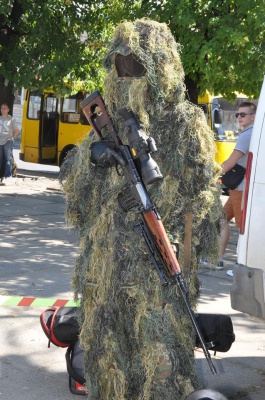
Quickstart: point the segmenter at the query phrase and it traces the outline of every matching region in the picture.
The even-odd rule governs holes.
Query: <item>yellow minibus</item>
[[[23,109],[20,154],[20,160],[27,162],[61,166],[68,152],[79,142],[91,131],[91,127],[83,113],[80,105],[86,94],[80,91],[74,95],[64,98],[56,96],[52,91],[46,91],[42,93],[35,91],[26,90]]]

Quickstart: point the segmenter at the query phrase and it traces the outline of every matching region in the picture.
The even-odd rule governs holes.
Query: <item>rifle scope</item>
[[[139,160],[140,166],[140,170],[139,172],[145,184],[151,184],[160,180],[164,178],[163,177],[157,164],[151,157],[150,153],[157,151],[155,140],[152,138],[147,136],[141,128],[139,123],[135,117],[133,112],[129,111],[125,108],[121,108],[118,112],[120,116],[124,119],[125,125],[128,135],[129,146],[130,146],[133,158]]]

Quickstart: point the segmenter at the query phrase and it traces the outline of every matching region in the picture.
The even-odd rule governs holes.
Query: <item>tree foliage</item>
[[[242,0],[177,0],[153,1],[143,0],[143,6],[140,12],[162,22],[166,22],[170,27],[176,39],[182,46],[182,59],[186,75],[187,81],[203,93],[207,89],[215,94],[219,93],[229,98],[235,91],[258,98],[265,70],[265,9],[263,0],[253,0],[249,2]]]
[[[10,93],[14,88],[31,87],[42,89],[52,88],[63,93],[73,91],[82,87],[88,90],[92,90],[96,87],[101,87],[103,75],[101,64],[103,50],[102,45],[106,39],[108,33],[104,26],[104,19],[99,9],[94,13],[94,7],[93,2],[87,1],[55,0],[0,0],[0,101],[7,101],[4,97],[10,97]],[[83,40],[79,40],[85,33],[87,38]]]
[[[113,26],[124,19],[133,20],[140,17],[148,17],[168,24],[177,41],[182,45],[182,60],[186,76],[186,84],[191,100],[196,102],[199,91],[203,93],[207,89],[212,92],[221,94],[229,98],[237,91],[258,98],[265,69],[265,9],[263,0],[252,0],[250,4],[244,0],[128,0],[124,2],[117,0],[103,0],[97,3],[87,0],[0,0],[0,101],[6,101],[15,88],[26,87],[34,87],[42,89],[52,87],[55,91],[68,92],[83,88],[90,90],[101,87],[103,80],[102,58],[105,52],[105,44],[112,32]],[[79,41],[85,31],[88,39]]]

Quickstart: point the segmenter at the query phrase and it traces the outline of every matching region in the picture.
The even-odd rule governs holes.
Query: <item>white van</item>
[[[241,225],[237,250],[238,256],[237,263],[234,268],[233,279],[233,283],[230,295],[232,308],[260,318],[265,319],[265,77],[260,96],[251,139],[246,174],[246,182],[243,195],[241,215]]]

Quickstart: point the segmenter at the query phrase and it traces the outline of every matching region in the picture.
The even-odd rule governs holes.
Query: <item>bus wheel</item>
[[[59,162],[59,167],[61,167],[66,157],[69,152],[70,151],[76,147],[77,146],[71,145],[69,145],[65,147],[62,151],[60,155]]]

